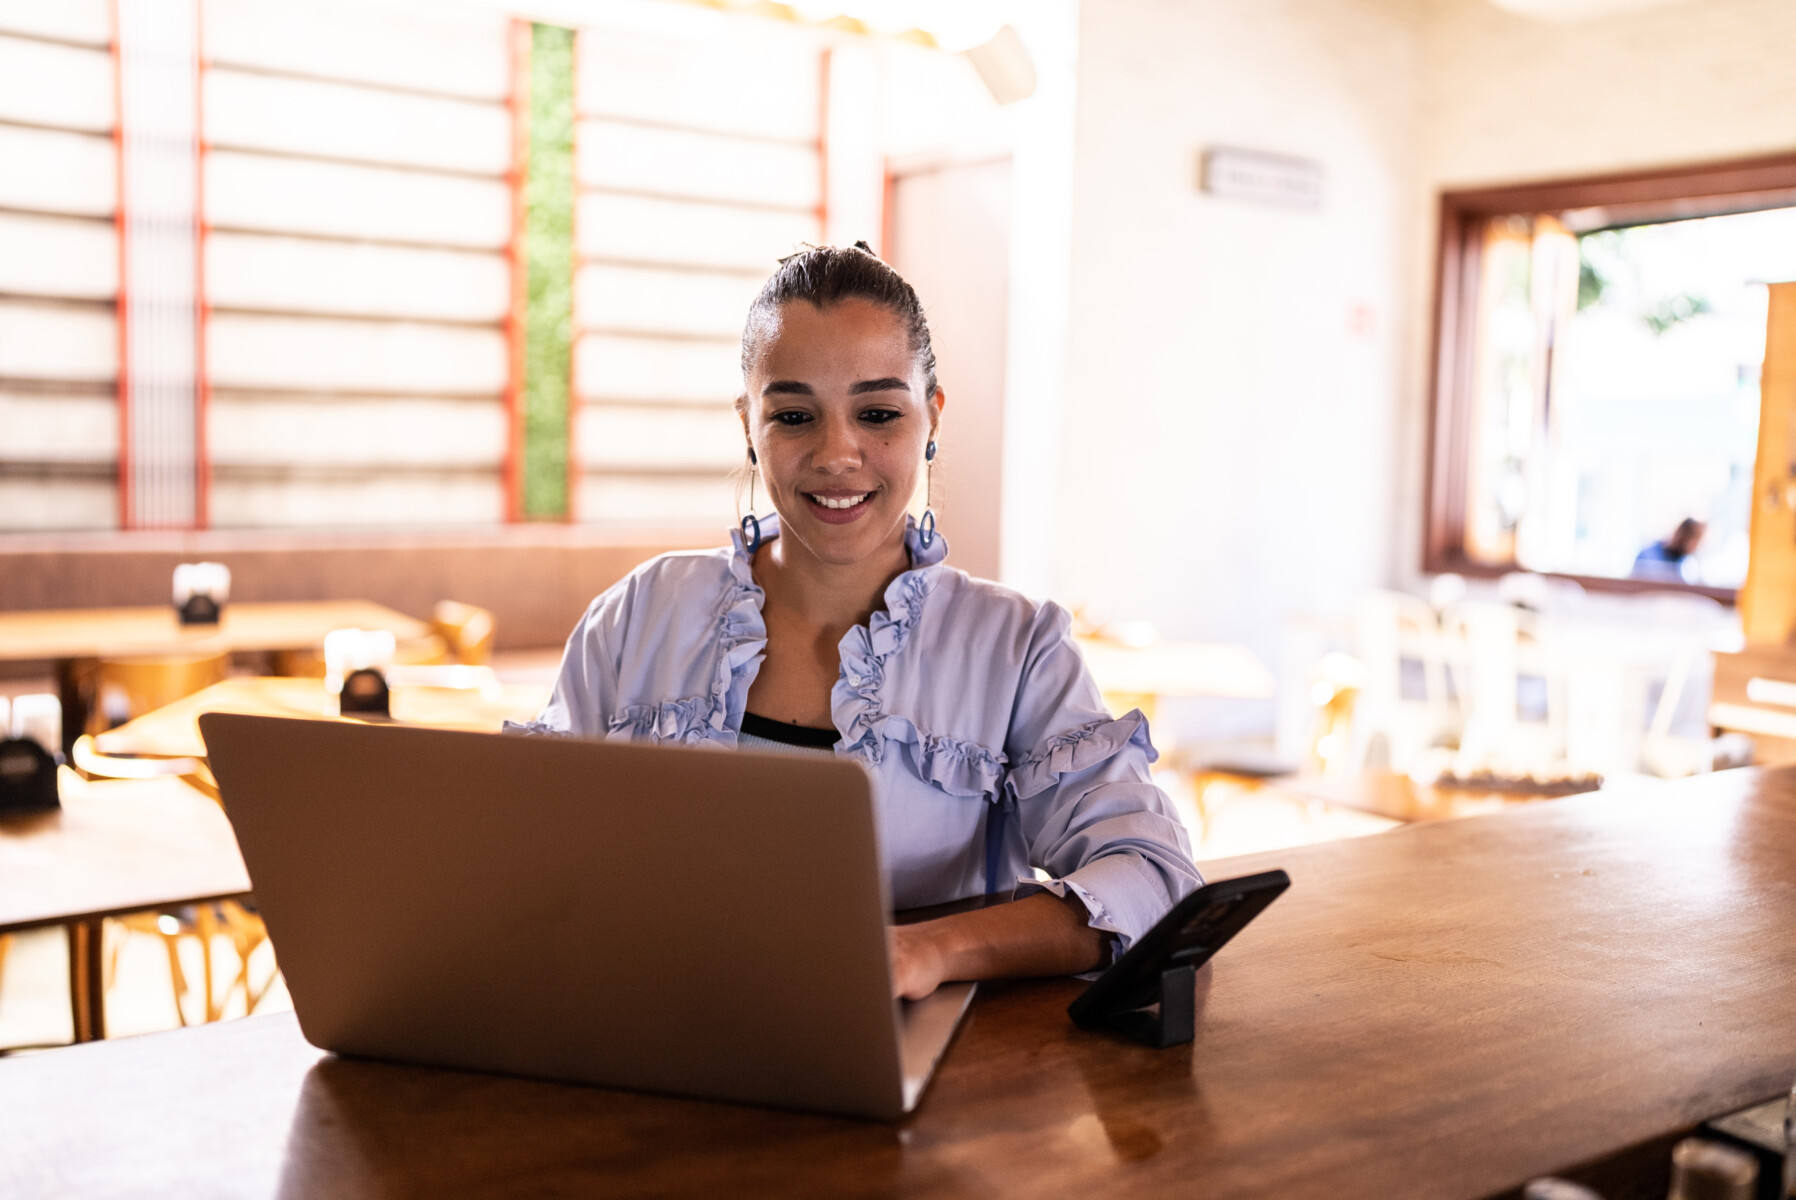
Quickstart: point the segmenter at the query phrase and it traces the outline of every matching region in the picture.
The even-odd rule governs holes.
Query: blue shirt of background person
[[[1630,573],[1630,578],[1655,581],[1697,583],[1695,553],[1707,529],[1704,523],[1693,518],[1685,518],[1670,537],[1655,542],[1638,553]]]

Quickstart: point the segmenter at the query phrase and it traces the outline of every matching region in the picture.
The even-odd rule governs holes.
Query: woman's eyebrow
[[[763,388],[763,394],[777,394],[814,395],[814,390],[810,385],[801,381],[787,380],[777,380],[769,383]]]
[[[879,391],[898,390],[909,391],[907,381],[893,377],[886,377],[877,379],[861,381],[851,386],[849,394],[860,394]]]

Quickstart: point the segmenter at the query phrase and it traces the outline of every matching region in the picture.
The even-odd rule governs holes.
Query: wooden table
[[[1780,765],[1796,763],[1796,649],[1786,645],[1748,645],[1736,653],[1717,653],[1714,657],[1714,679],[1708,721],[1718,728],[1750,734],[1754,739],[1755,763]]]
[[[1351,776],[1298,775],[1273,777],[1264,781],[1264,787],[1286,796],[1343,806],[1406,823],[1434,821],[1486,815],[1522,805],[1536,804],[1554,797],[1510,791],[1418,784],[1405,774],[1388,771],[1369,771]],[[1659,787],[1663,781],[1644,779],[1607,786],[1614,795],[1622,788],[1631,793]]]
[[[68,753],[85,722],[89,704],[87,677],[82,665],[96,658],[185,653],[298,650],[321,647],[326,633],[342,628],[386,630],[402,641],[427,635],[427,624],[375,603],[364,601],[300,601],[276,603],[228,603],[217,626],[182,626],[172,607],[104,608],[0,612],[0,660],[54,660],[63,712],[63,750]]]
[[[238,677],[228,679],[95,737],[95,747],[105,754],[203,758],[206,753],[197,718],[206,711],[320,718],[332,715],[323,679],[278,677]],[[390,703],[393,719],[404,723],[478,731],[497,731],[505,720],[526,721],[534,718],[548,698],[552,687],[549,683],[499,684],[487,691],[433,687],[394,686]]]
[[[77,1042],[104,1037],[104,1018],[101,921],[108,916],[245,896],[250,884],[228,820],[215,802],[176,778],[85,782],[65,767],[60,774],[62,809],[42,815],[0,817],[0,935],[57,924],[68,928],[71,1001]]]
[[[277,603],[229,603],[217,626],[182,626],[171,606],[0,612],[0,660],[68,659],[194,652],[303,649],[321,646],[326,633],[341,628],[388,630],[401,640],[423,636],[430,631],[425,623],[368,601],[304,601]]]
[[[1625,800],[1591,795],[1207,866],[1211,878],[1284,865],[1294,884],[1201,978],[1196,1043],[1162,1052],[1069,1026],[1063,1008],[1082,986],[1066,979],[986,986],[915,1116],[892,1125],[336,1059],[305,1046],[290,1016],[270,1016],[0,1062],[0,1194],[17,1197],[141,1194],[305,1197],[579,1195],[1255,1197],[1461,1200],[1510,1193],[1535,1175],[1606,1162],[1583,1174],[1609,1197],[1665,1195],[1668,1141],[1707,1119],[1784,1092],[1796,1067],[1796,772],[1734,772],[1681,782]]]

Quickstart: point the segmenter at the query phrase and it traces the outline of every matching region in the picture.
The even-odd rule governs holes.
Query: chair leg
[[[205,974],[204,985],[205,1014],[204,1021],[211,1024],[219,1019],[219,1006],[215,998],[213,951],[213,936],[216,930],[216,923],[213,906],[209,904],[196,905],[196,930],[201,941],[202,961]]]
[[[253,1014],[271,989],[274,983],[280,976],[280,971],[277,964],[271,969],[267,978],[260,987],[251,991],[246,987],[246,995],[248,999],[248,1006],[246,1015]]]
[[[179,935],[166,935],[161,935],[169,961],[171,989],[178,1018],[183,1027],[189,1024],[183,1000],[189,990],[179,956]]]
[[[130,935],[130,929],[116,921],[105,921],[102,926],[108,943],[103,983],[105,989],[110,990],[116,978],[117,969],[123,946]]]
[[[222,929],[229,937],[238,959],[237,971],[220,1004],[221,1009],[228,1005],[230,996],[241,986],[246,1002],[246,1014],[252,1013],[271,985],[277,971],[272,972],[260,990],[252,986],[250,970],[250,956],[267,939],[266,928],[259,916],[246,909],[238,902],[226,900],[217,904],[217,915]]]

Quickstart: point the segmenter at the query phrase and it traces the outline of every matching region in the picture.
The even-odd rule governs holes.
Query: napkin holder
[[[345,675],[339,697],[339,711],[341,715],[391,717],[391,700],[390,689],[384,675],[379,669],[370,667],[352,671]]]
[[[58,809],[60,805],[56,759],[36,739],[28,737],[0,738],[0,815],[43,812]]]
[[[173,602],[181,625],[218,625],[230,593],[231,576],[228,568],[219,562],[179,563],[173,574]]]
[[[391,664],[396,652],[396,640],[390,631],[346,628],[332,631],[324,638],[325,686],[339,715],[387,717],[391,715],[391,694],[384,670]]]

